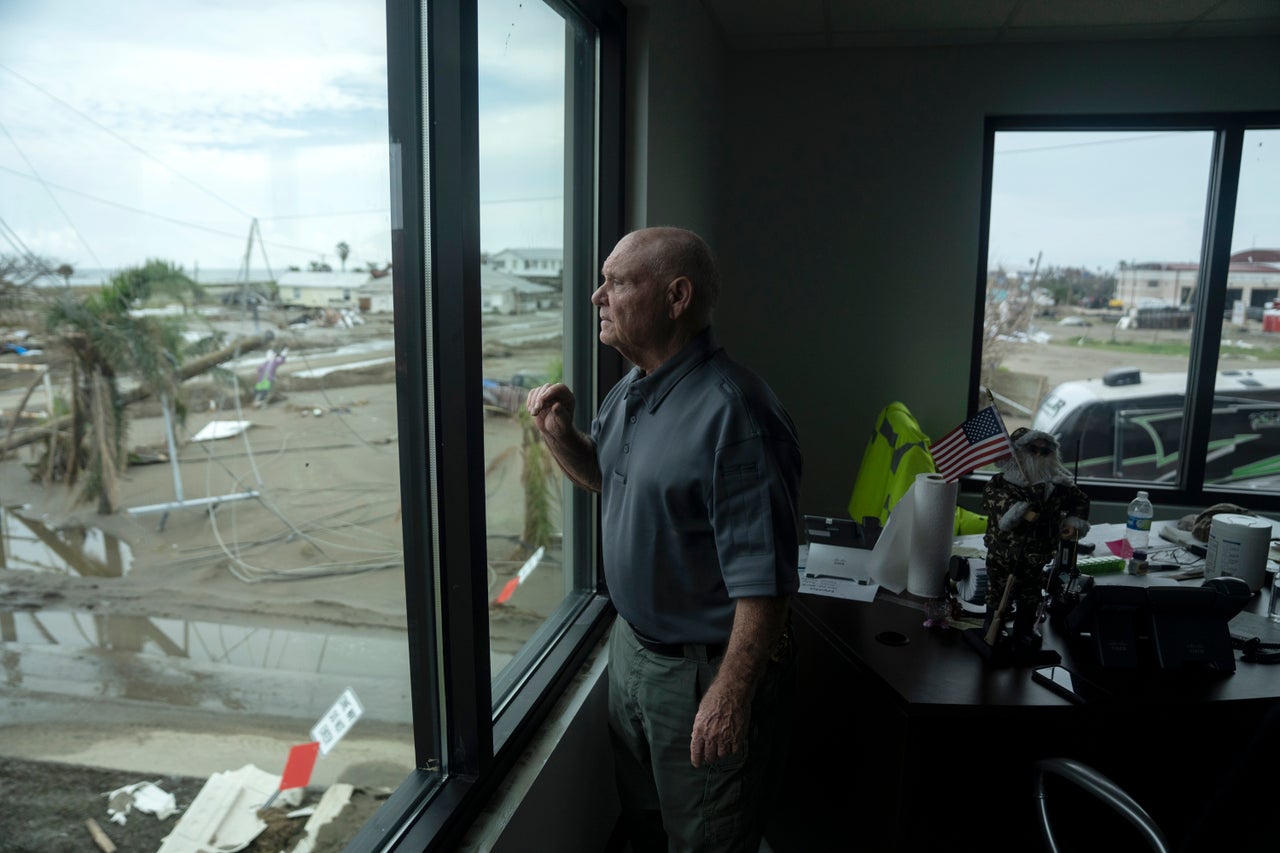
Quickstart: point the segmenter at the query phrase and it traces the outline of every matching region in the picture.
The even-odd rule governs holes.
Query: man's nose
[[[605,301],[605,287],[602,283],[591,295],[591,303],[597,305],[603,305]]]

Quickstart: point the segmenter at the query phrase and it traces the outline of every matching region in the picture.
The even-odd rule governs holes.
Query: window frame
[[[490,672],[483,455],[482,424],[477,13],[475,0],[386,0],[395,347],[408,634],[416,768],[347,846],[347,850],[449,850],[466,831],[608,628],[613,612],[600,580],[594,502],[584,495],[574,496],[572,512],[581,532],[573,537],[574,565],[584,567],[589,589],[568,598],[529,642],[530,650],[514,663],[515,675],[496,686]],[[577,237],[565,254],[565,331],[583,343],[566,352],[565,373],[585,391],[578,415],[584,427],[604,381],[617,372],[594,337],[588,298],[600,261],[622,232],[622,103],[625,12],[618,0],[590,0],[574,4],[549,2],[561,13],[575,16],[597,31],[591,75],[575,74],[565,104],[573,129],[564,142],[573,168],[565,176],[576,197],[566,208],[566,227]]]
[[[970,414],[976,412],[982,389],[980,381],[990,233],[995,136],[1000,131],[1209,131],[1214,137],[1201,247],[1202,262],[1197,273],[1196,288],[1205,298],[1197,299],[1192,322],[1196,329],[1189,357],[1188,415],[1183,424],[1181,447],[1190,449],[1179,457],[1179,484],[1175,487],[1141,481],[1086,481],[1092,501],[1127,504],[1136,488],[1148,489],[1154,502],[1168,506],[1209,506],[1219,502],[1240,503],[1244,495],[1253,510],[1268,512],[1280,511],[1280,494],[1205,486],[1206,456],[1209,443],[1216,373],[1221,342],[1221,323],[1209,319],[1223,317],[1244,136],[1249,129],[1280,128],[1280,110],[1212,113],[1117,115],[1061,115],[987,116],[984,122],[981,211],[979,227],[979,251],[969,386]],[[972,474],[965,480],[970,489],[989,478]]]

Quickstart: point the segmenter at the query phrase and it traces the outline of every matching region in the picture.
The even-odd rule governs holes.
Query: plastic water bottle
[[[1149,533],[1154,510],[1147,491],[1141,489],[1128,507],[1125,537],[1133,549],[1145,549],[1149,543]]]
[[[1269,601],[1268,604],[1268,617],[1275,622],[1280,622],[1280,569],[1273,574]]]

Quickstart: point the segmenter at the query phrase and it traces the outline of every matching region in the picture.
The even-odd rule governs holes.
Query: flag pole
[[[983,387],[990,405],[1001,427],[1007,438],[1009,437],[1009,433],[1003,422],[1001,417],[993,395],[989,387]],[[1021,475],[1024,482],[1028,482],[1028,477],[1023,467],[1015,449],[1012,445],[1012,441],[1010,440],[1011,455]]]

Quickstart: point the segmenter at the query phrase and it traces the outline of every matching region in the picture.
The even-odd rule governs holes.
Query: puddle
[[[107,698],[146,702],[170,707],[318,718],[344,689],[353,687],[373,718],[398,724],[410,722],[408,644],[403,634],[369,636],[130,615],[107,615],[85,611],[16,609],[0,612],[0,693],[30,692],[89,700]],[[6,569],[105,579],[125,577],[134,565],[133,551],[127,543],[95,527],[51,527],[11,506],[0,508],[0,566]]]
[[[408,644],[403,636],[372,637],[177,619],[95,614],[85,611],[39,611],[35,612],[0,612],[0,636],[3,662],[0,679],[6,689],[88,698],[113,698],[208,710],[229,710],[287,716],[320,716],[346,687],[352,687],[372,718],[395,723],[412,722],[408,689]]]
[[[89,578],[119,578],[128,574],[133,564],[133,551],[126,542],[97,528],[75,526],[53,529],[37,519],[20,514],[21,507],[0,507],[0,566],[6,569],[57,573]]]

